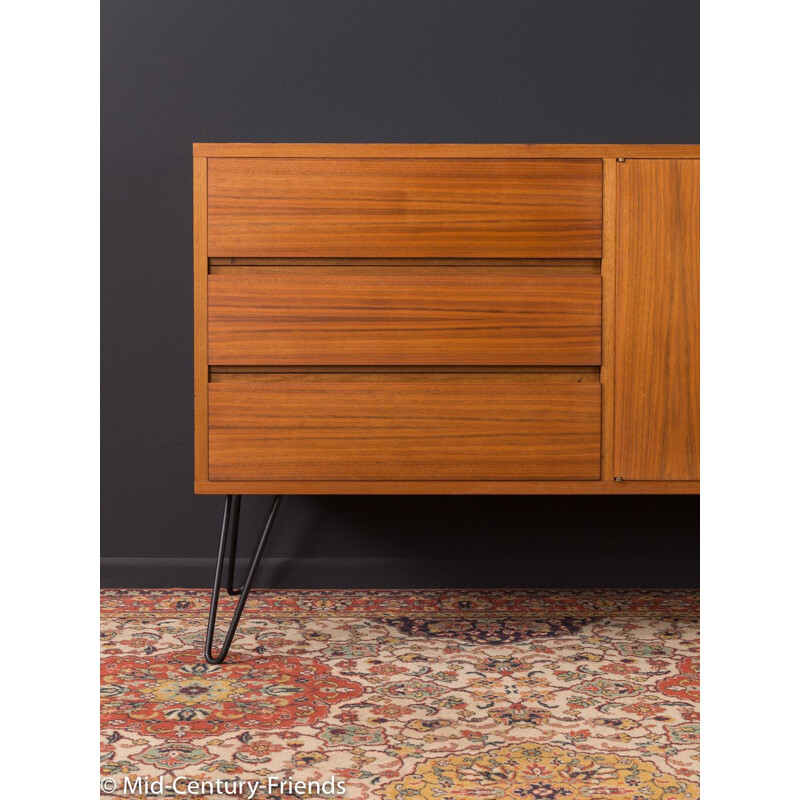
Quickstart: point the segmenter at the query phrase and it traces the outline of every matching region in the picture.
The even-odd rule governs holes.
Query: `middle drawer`
[[[294,266],[290,267],[239,267],[224,274],[208,275],[208,356],[210,365],[482,365],[532,365],[557,366],[601,364],[601,280],[599,275],[540,275],[535,268],[453,267],[340,267]]]

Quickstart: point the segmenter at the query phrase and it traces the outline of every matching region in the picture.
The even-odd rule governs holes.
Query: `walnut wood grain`
[[[600,364],[601,277],[540,277],[521,267],[513,278],[497,278],[493,268],[467,270],[453,267],[407,269],[315,267],[281,268],[252,277],[245,275],[211,275],[208,279],[208,356],[210,364],[381,365],[594,365]]]
[[[615,476],[630,480],[694,480],[699,478],[699,162],[690,160],[634,160],[618,164],[617,181],[616,337],[615,348]]]
[[[209,385],[209,479],[214,480],[414,480],[418,481],[543,479],[598,480],[600,472],[600,388],[598,384],[546,384],[525,381],[524,376],[437,375],[275,376],[273,381],[252,383],[213,383]]]
[[[598,159],[548,159],[370,158],[212,158],[208,160],[208,254],[212,257],[397,257],[414,258],[481,257],[598,258],[602,252],[602,162]]]

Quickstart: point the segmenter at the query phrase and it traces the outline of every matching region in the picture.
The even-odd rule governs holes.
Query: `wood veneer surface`
[[[533,479],[596,480],[600,474],[600,384],[569,383],[547,384],[526,381],[524,376],[448,375],[337,375],[278,376],[269,382],[209,384],[209,477],[213,480],[250,480],[271,478],[287,480],[396,480]]]
[[[199,493],[546,493],[659,494],[699,492],[699,388],[698,315],[699,273],[698,147],[693,145],[435,145],[195,144],[195,490]]]
[[[626,480],[699,480],[699,162],[691,160],[634,160],[618,164],[617,185],[618,206],[617,233],[616,304],[615,475]]]
[[[498,277],[492,268],[465,270],[451,267],[394,269],[371,267],[354,269],[299,267],[265,269],[257,275],[211,275],[208,280],[208,311],[209,363],[240,365],[296,364],[301,365],[596,365],[600,363],[601,277],[541,277],[522,267],[511,277]]]
[[[208,163],[208,255],[214,257],[495,257],[531,257],[596,258],[602,254],[602,162],[598,159],[511,160],[507,159],[407,158],[336,158],[209,158]]]

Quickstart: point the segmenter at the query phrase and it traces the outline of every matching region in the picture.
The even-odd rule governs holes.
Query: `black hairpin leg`
[[[268,540],[281,500],[280,495],[274,498],[265,517],[261,533],[252,556],[242,587],[238,590],[233,587],[241,496],[227,495],[225,502],[222,530],[211,601],[205,647],[205,658],[208,663],[216,665],[221,664],[227,656]],[[227,543],[230,536],[230,545],[226,589],[228,595],[240,595],[239,600],[218,656],[214,656],[212,652],[215,626]]]

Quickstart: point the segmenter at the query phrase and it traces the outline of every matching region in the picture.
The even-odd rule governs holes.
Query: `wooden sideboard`
[[[699,489],[699,158],[698,146],[585,145],[195,144],[194,151],[195,491],[202,494],[421,493],[577,494],[696,493]]]
[[[204,658],[214,665],[225,661],[284,494],[339,493],[514,494],[699,493],[699,150],[698,146],[588,145],[195,144],[194,151],[195,492],[227,495],[208,621]],[[234,582],[240,505],[242,494],[274,494],[240,589]],[[219,651],[212,653],[226,557],[226,591],[240,597]]]

